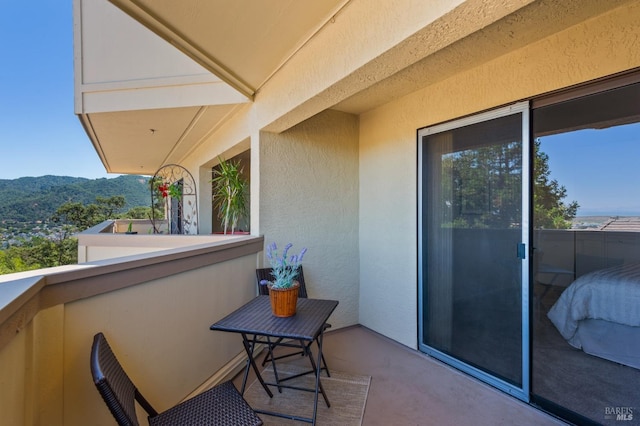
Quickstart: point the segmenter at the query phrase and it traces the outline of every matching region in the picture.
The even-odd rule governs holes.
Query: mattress
[[[547,315],[564,339],[571,345],[588,353],[638,368],[640,368],[640,362],[637,354],[640,354],[640,262],[616,266],[591,272],[576,279],[560,296]]]

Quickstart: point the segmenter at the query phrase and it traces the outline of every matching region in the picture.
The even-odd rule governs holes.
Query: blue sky
[[[541,150],[549,156],[549,166],[552,178],[567,189],[567,202],[578,201],[579,205],[578,216],[603,215],[640,216],[640,122],[601,130],[590,129],[550,136],[541,138]]]
[[[106,171],[74,112],[73,39],[72,0],[41,0],[34,2],[19,0],[0,0],[0,39],[2,54],[2,63],[0,70],[0,179],[14,179],[18,177],[52,175],[95,178],[118,176]]]

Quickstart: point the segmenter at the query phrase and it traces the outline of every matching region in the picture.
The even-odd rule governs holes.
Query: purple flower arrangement
[[[272,268],[273,281],[261,280],[260,285],[271,285],[271,288],[282,289],[291,288],[300,266],[307,249],[304,247],[298,255],[292,255],[287,259],[288,253],[292,246],[292,243],[287,244],[284,249],[280,257],[276,243],[274,242],[267,247],[267,257]]]

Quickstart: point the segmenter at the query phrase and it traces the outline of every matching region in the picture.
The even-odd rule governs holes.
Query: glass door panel
[[[475,122],[440,131],[436,128],[427,129],[420,139],[421,163],[420,239],[421,325],[421,349],[466,371],[526,399],[523,389],[526,383],[527,345],[523,339],[526,335],[527,309],[526,275],[525,250],[528,234],[528,205],[522,191],[529,186],[524,165],[528,165],[526,126],[526,105],[521,109],[509,108],[496,112],[490,117],[478,116]]]
[[[531,400],[577,424],[597,424],[612,425],[637,423],[640,410],[640,294],[640,170],[640,82],[632,85],[542,107],[533,110],[534,142],[533,288]]]

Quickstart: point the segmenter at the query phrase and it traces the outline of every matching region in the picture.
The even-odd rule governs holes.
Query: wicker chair
[[[94,382],[103,399],[120,426],[137,426],[136,407],[136,400],[148,414],[149,425],[216,425],[220,426],[259,425],[263,423],[236,389],[231,381],[225,382],[207,391],[177,405],[161,413],[157,412],[141,394],[125,372],[112,351],[103,333],[99,333],[94,336],[91,354],[91,370]]]
[[[304,356],[309,349],[312,342],[296,341],[290,341],[281,338],[275,341],[269,340],[270,349],[265,356],[262,362],[263,367],[268,362],[272,362],[271,357],[272,351],[278,346],[301,349],[298,351],[290,352],[274,357],[273,361],[297,355]],[[260,268],[256,270],[256,275],[258,286],[259,295],[268,295],[269,291],[267,285],[262,285],[259,283],[263,280],[269,281],[273,279],[272,272],[272,268]],[[298,298],[307,298],[307,291],[302,266],[299,266],[297,275],[295,279],[300,283]],[[321,362],[321,368],[330,378],[330,372],[323,354]],[[324,323],[324,330],[330,328],[332,324]]]

